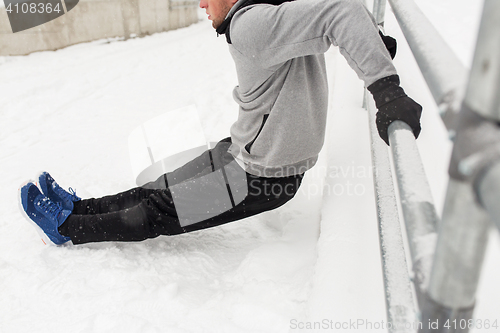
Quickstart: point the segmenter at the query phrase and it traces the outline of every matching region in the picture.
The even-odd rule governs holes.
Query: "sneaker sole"
[[[20,185],[18,189],[18,206],[26,220],[35,228],[41,239],[45,246],[46,245],[61,246],[66,244],[70,242],[70,241],[67,242],[63,244],[58,245],[51,241],[50,239],[45,233],[28,215],[24,209],[22,202],[21,195],[21,189],[26,185],[29,183],[34,183],[37,187],[39,183],[32,180],[29,180]]]

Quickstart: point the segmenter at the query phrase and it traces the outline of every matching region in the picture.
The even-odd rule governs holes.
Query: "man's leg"
[[[208,228],[248,217],[281,206],[292,198],[299,188],[303,175],[278,178],[259,177],[248,174],[238,165],[227,151],[231,142],[220,142],[214,149],[207,152],[204,158],[200,157],[187,164],[193,171],[189,171],[184,167],[161,177],[156,182],[148,184],[145,188],[136,188],[118,195],[83,201],[59,228],[60,233],[71,238],[74,244],[103,241],[137,241],[164,235],[173,235]],[[169,187],[160,186],[162,182]],[[91,210],[82,206],[91,206]]]
[[[74,208],[72,212],[74,215],[101,214],[108,213],[131,208],[139,204],[146,199],[157,190],[165,190],[168,186],[172,186],[189,180],[201,177],[213,171],[212,160],[212,151],[227,150],[231,142],[229,137],[220,141],[214,149],[207,151],[181,167],[167,174],[161,176],[155,181],[146,184],[142,186],[113,195],[97,198],[86,199],[74,202]]]
[[[94,215],[114,212],[126,209],[136,206],[154,192],[153,190],[152,190],[139,187],[113,195],[106,196],[99,198],[84,199],[79,201],[74,202],[74,207],[72,213],[74,215]]]
[[[183,225],[175,208],[174,200],[170,190],[156,190],[139,204],[131,208],[109,213],[93,215],[79,215],[71,214],[64,223],[59,227],[59,231],[62,235],[70,237],[74,244],[104,241],[138,241],[163,235],[174,235],[209,228],[245,218],[263,212],[274,209],[286,203],[295,195],[301,183],[303,175],[299,175],[280,178],[270,178],[258,177],[247,174],[248,194],[241,202],[221,214],[204,219],[198,222]],[[188,201],[192,198],[186,197]],[[193,198],[197,195],[193,193]]]
[[[286,177],[274,178],[258,177],[247,173],[248,187],[248,193],[244,200],[232,208],[221,214],[193,224],[183,227],[183,232],[189,232],[217,226],[230,222],[236,221],[267,211],[275,209],[283,205],[294,197],[297,192],[302,182],[303,174]]]

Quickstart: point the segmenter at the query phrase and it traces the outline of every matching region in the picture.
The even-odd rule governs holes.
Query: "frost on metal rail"
[[[405,224],[411,258],[414,284],[416,297],[419,305],[423,305],[429,280],[437,238],[437,230],[438,218],[429,186],[413,134],[408,125],[397,120],[389,128],[389,137],[395,171],[399,192],[401,206]],[[435,32],[430,32],[433,28],[418,9],[412,8],[411,0],[405,0],[398,13],[393,9],[401,25],[405,25],[406,34],[410,34],[409,43],[420,44],[412,47],[412,51],[421,54],[419,65],[426,69],[424,75],[437,103],[445,108],[448,114],[442,119],[447,120],[454,118],[449,116],[451,111],[454,115],[458,108],[457,99],[460,95],[461,86],[450,85],[438,75],[449,75],[441,70],[436,76],[432,68],[435,62],[450,64],[448,60],[429,59],[428,55],[433,53],[425,51],[439,49],[445,44],[442,40],[431,39],[430,45],[421,45],[421,33],[439,36]],[[374,175],[377,205],[378,211],[386,205],[386,199],[379,192],[394,192],[393,185]],[[379,222],[382,256],[384,268],[384,281],[386,281],[386,249],[382,246],[386,242],[387,234],[385,217],[379,213]],[[379,164],[380,154],[387,154],[387,149],[376,149],[372,142],[372,157],[376,173],[390,172],[390,163],[386,166]],[[383,26],[385,4],[385,0],[375,0],[373,12],[377,23]],[[374,116],[376,109],[370,96],[365,99],[370,118],[370,127],[372,137],[376,136],[376,129],[374,125]],[[390,299],[394,291],[388,290],[386,284],[386,298],[388,309],[388,320],[391,320],[391,308]],[[455,81],[464,79],[463,67],[454,70]],[[399,231],[393,230],[391,237],[402,237]],[[402,288],[404,278],[400,277],[398,289]],[[398,270],[394,270],[393,274],[409,274]],[[458,60],[451,65],[462,66]],[[446,46],[444,47],[456,58],[451,50]],[[417,11],[421,16],[414,16]],[[395,247],[390,251],[398,251]],[[414,317],[418,312],[414,309]],[[393,214],[398,215],[397,209]],[[451,127],[451,121],[447,126]]]
[[[382,268],[387,311],[388,331],[392,333],[408,333],[417,331],[413,325],[417,323],[415,304],[413,297],[410,279],[405,255],[404,244],[399,217],[390,164],[390,160],[387,147],[383,141],[379,139],[375,123],[375,116],[376,110],[373,98],[365,98],[369,116],[374,185],[381,254]]]
[[[420,305],[428,283],[437,236],[437,226],[439,219],[432,198],[431,192],[412,131],[405,123],[396,121],[389,128],[389,139],[393,157],[394,167],[398,185],[402,210],[405,223],[412,262],[413,277],[418,301]],[[414,53],[420,54],[415,56],[430,88],[438,104],[445,105],[448,112],[456,113],[458,108],[456,100],[462,88],[456,80],[464,81],[465,75],[463,67],[459,61],[412,0],[389,0],[392,8]],[[374,11],[378,23],[382,24],[385,5],[385,0],[375,0],[374,5]],[[452,68],[452,80],[444,79],[444,75],[449,75],[448,68]],[[439,52],[428,52],[428,50],[439,50]],[[439,66],[445,62],[447,66]],[[454,58],[448,61],[448,57]],[[434,68],[436,65],[440,70]]]

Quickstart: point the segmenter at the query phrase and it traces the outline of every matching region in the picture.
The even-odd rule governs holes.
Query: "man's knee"
[[[146,189],[161,190],[163,190],[167,188],[166,176],[165,175],[161,175],[158,179],[152,182],[146,183],[145,185],[141,186]]]

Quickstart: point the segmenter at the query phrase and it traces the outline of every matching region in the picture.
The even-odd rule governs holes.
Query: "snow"
[[[22,57],[0,57],[0,162],[2,174],[0,181],[0,332],[233,332],[294,332],[303,324],[326,320],[342,323],[357,319],[379,323],[385,320],[385,306],[373,190],[366,111],[361,108],[363,85],[334,48],[326,55],[331,89],[327,139],[316,168],[308,172],[297,197],[280,209],[221,227],[173,237],[163,237],[136,243],[106,243],[56,247],[44,246],[33,227],[25,221],[18,208],[17,187],[40,170],[48,170],[63,187],[73,187],[81,197],[100,196],[126,190],[135,185],[128,153],[128,136],[139,125],[166,112],[191,105],[197,107],[206,140],[216,141],[229,135],[229,127],[238,115],[231,93],[236,81],[235,69],[223,37],[217,38],[207,19],[187,28],[126,41],[104,40],[77,45],[53,52],[41,52]],[[451,146],[436,107],[396,23],[388,8],[386,32],[398,38],[399,48],[395,62],[407,93],[424,106],[422,135],[417,142],[437,210],[441,214],[447,181],[447,166]],[[469,0],[434,2],[430,0],[418,0],[422,9],[437,26],[464,63],[471,60],[480,5]],[[499,250],[498,233],[492,234],[479,287],[475,318],[495,320],[500,312],[497,299],[500,292],[497,282]],[[338,331],[376,332],[361,326],[358,330],[343,329]],[[442,12],[455,14],[441,20]]]
[[[288,321],[302,313],[308,297],[316,256],[321,196],[303,192],[282,209],[219,228],[173,237],[165,237],[132,244],[113,243],[55,247],[44,246],[32,226],[28,224],[18,210],[16,189],[26,178],[35,176],[39,170],[49,170],[62,186],[76,188],[78,194],[84,197],[111,194],[135,186],[128,151],[128,137],[131,131],[145,121],[168,111],[195,104],[200,112],[200,118],[208,141],[216,141],[229,135],[229,128],[237,115],[231,93],[236,81],[236,75],[224,38],[217,38],[208,21],[187,28],[124,42],[100,41],[78,45],[54,52],[42,52],[23,57],[1,57],[0,73],[2,90],[0,134],[2,166],[0,220],[0,291],[3,301],[0,307],[0,332],[60,332],[69,329],[79,332],[134,331],[157,332],[276,332],[288,330]],[[322,180],[307,176],[304,183],[313,186]]]

